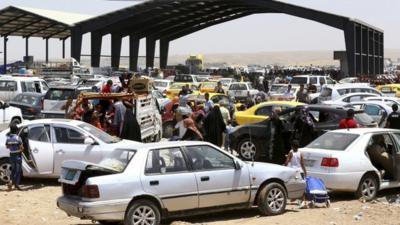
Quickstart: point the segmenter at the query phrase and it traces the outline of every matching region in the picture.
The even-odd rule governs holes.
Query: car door
[[[144,173],[141,177],[141,182],[145,191],[159,197],[169,212],[196,209],[198,208],[198,192],[197,185],[194,173],[190,170],[187,161],[184,156],[181,149],[178,147],[174,147],[170,148],[158,149],[150,150],[148,153]]]
[[[227,205],[235,205],[249,202],[250,194],[250,185],[249,172],[245,166],[243,169],[235,169],[235,163],[233,158],[214,148],[208,145],[199,145],[197,146],[188,146],[185,148],[185,152],[188,156],[189,161],[192,165],[195,175],[198,187],[199,195],[199,208],[213,207]]]
[[[45,125],[41,124],[39,125],[34,125],[28,126],[28,132],[27,137],[28,145],[23,147],[29,148],[25,150],[30,156],[33,162],[34,166],[39,174],[53,174],[54,155],[53,146],[51,142],[50,125]],[[27,140],[23,140],[23,142]]]
[[[69,126],[57,125],[53,125],[53,134],[54,164],[54,173],[59,174],[61,170],[61,166],[64,160],[81,160],[94,163],[98,163],[102,160],[103,156],[100,145],[98,143],[92,144],[85,144],[84,142],[88,135],[77,129]]]

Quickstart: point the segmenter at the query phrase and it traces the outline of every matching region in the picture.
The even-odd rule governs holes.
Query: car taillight
[[[326,167],[337,167],[339,166],[339,162],[337,158],[323,158],[321,162],[321,166]]]
[[[98,198],[100,197],[99,190],[97,185],[84,185],[82,188],[82,197],[89,198]]]

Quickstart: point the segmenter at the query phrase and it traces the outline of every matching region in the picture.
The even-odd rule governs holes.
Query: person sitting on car
[[[376,135],[372,137],[372,139],[373,143],[367,148],[367,152],[370,157],[372,163],[378,167],[380,167],[378,169],[384,168],[385,174],[386,174],[390,176],[393,175],[393,160],[392,155],[388,153],[387,148],[385,141],[384,136],[380,135]]]

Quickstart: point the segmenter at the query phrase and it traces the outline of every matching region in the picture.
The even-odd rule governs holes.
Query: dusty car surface
[[[124,221],[124,224],[160,224],[160,221],[167,218],[235,209],[249,208],[256,205],[262,215],[275,215],[284,213],[287,199],[296,199],[302,197],[305,186],[305,182],[299,173],[288,167],[264,163],[250,163],[244,162],[232,155],[208,143],[202,142],[169,142],[164,143],[143,144],[134,149],[121,149],[115,150],[112,155],[107,156],[103,162],[96,164],[73,160],[64,162],[61,176],[59,180],[62,184],[63,195],[57,199],[57,205],[69,215],[85,219],[95,220],[104,223]]]

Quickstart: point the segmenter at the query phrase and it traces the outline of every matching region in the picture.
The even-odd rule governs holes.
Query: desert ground
[[[331,194],[331,204],[330,208],[326,208],[322,205],[316,208],[300,209],[294,204],[289,203],[287,207],[287,211],[282,215],[271,217],[263,217],[259,216],[257,209],[243,210],[219,213],[187,218],[181,218],[176,221],[168,221],[174,225],[204,224],[217,225],[233,225],[237,224],[256,225],[272,224],[281,225],[308,225],[312,224],[341,225],[361,224],[366,225],[391,225],[400,224],[398,215],[400,214],[400,200],[398,195],[400,189],[381,192],[379,198],[371,202],[363,202],[354,198],[352,194]],[[24,190],[8,192],[5,186],[0,186],[0,224],[3,225],[41,225],[45,224],[54,225],[84,225],[93,224],[92,221],[82,220],[68,216],[56,207],[56,198],[61,195],[61,189],[56,180],[44,180],[30,179],[24,181],[22,186]]]

